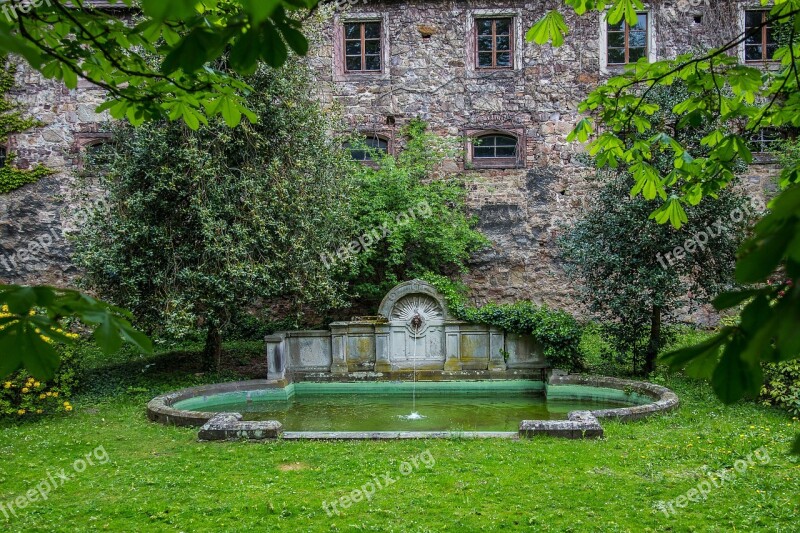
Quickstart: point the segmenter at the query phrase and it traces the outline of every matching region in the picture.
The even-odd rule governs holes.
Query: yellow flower
[[[73,407],[68,405],[66,406],[65,407],[65,411],[67,411],[68,412],[73,410]]]
[[[34,383],[34,387],[36,388],[40,388],[41,384],[41,383],[37,381],[37,382]]]
[[[39,397],[40,400],[42,400],[46,398],[47,396],[44,394],[40,394]]]
[[[12,387],[12,383],[10,382],[5,382],[4,384],[4,388],[7,389],[11,388]]]
[[[42,414],[43,412],[43,410],[41,409],[37,409],[36,412],[38,414]]]
[[[22,389],[22,393],[27,393],[29,392],[29,388],[25,387],[23,388]]]
[[[47,391],[49,392],[46,392],[46,396],[48,397],[52,396],[53,393],[51,391]]]
[[[52,396],[54,397],[58,397],[59,393],[57,392],[53,392]]]
[[[21,409],[17,411],[17,414],[20,415],[24,415],[26,411],[23,409]]]
[[[66,402],[63,402],[63,404],[65,407],[70,405],[68,401],[64,401]]]

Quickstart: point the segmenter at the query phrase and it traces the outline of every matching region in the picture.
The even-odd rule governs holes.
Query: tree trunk
[[[204,370],[210,370],[214,369],[219,370],[222,347],[222,340],[219,330],[216,325],[211,325],[208,329],[206,341],[202,359],[202,363]]]
[[[650,336],[646,356],[644,368],[644,374],[646,375],[655,371],[657,358],[661,343],[661,306],[654,305],[652,309]]]

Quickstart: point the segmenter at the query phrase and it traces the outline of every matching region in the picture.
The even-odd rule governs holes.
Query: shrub
[[[761,398],[764,404],[777,406],[785,409],[795,416],[800,416],[800,360],[796,359],[777,363],[763,364],[764,382],[761,393]]]
[[[79,375],[78,360],[77,354],[81,348],[81,343],[61,347],[61,363],[56,375],[51,381],[41,382],[32,377],[26,370],[19,371],[4,379],[0,387],[0,418],[23,418],[72,411],[73,407],[69,400],[72,393],[77,384]]]
[[[580,347],[583,329],[576,319],[566,311],[551,309],[547,305],[539,306],[529,301],[522,301],[511,304],[498,304],[492,303],[479,307],[466,306],[466,287],[462,284],[454,282],[442,276],[429,276],[425,278],[436,287],[444,296],[452,313],[461,320],[500,327],[509,333],[530,334],[542,347],[544,356],[552,366],[569,371],[578,371],[584,369],[584,359]]]

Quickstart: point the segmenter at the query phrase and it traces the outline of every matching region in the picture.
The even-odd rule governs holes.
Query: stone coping
[[[177,402],[198,396],[266,389],[283,389],[289,384],[285,381],[256,380],[206,385],[190,388],[160,396],[150,401],[147,406],[148,417],[151,421],[178,426],[200,427],[199,440],[224,440],[237,439],[260,440],[282,438],[288,440],[362,440],[436,438],[499,438],[530,437],[545,435],[569,438],[600,438],[605,434],[598,420],[609,418],[625,421],[638,420],[655,414],[672,410],[679,406],[679,398],[670,390],[657,384],[599,376],[564,375],[552,375],[545,386],[546,390],[562,386],[582,386],[623,391],[647,397],[655,401],[642,405],[590,411],[574,411],[569,413],[567,420],[522,420],[517,432],[284,432],[279,421],[264,421],[254,422],[242,421],[242,414],[186,411],[171,407]]]
[[[519,431],[520,437],[533,437],[539,435],[555,436],[574,439],[585,438],[601,438],[605,433],[598,420],[609,418],[625,421],[632,421],[675,409],[679,406],[679,400],[676,394],[668,388],[651,383],[600,376],[566,375],[552,375],[546,386],[547,390],[561,386],[580,386],[618,390],[640,395],[655,401],[635,406],[589,411],[574,411],[569,413],[566,421],[559,420],[549,421],[525,420],[521,422]]]

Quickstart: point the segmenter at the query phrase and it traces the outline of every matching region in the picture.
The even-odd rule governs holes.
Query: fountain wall
[[[313,330],[280,332],[265,338],[270,380],[312,380],[365,378],[392,379],[416,371],[425,376],[455,378],[486,377],[532,377],[542,380],[544,368],[548,368],[540,347],[531,336],[509,333],[497,327],[460,321],[451,314],[442,295],[430,284],[421,280],[414,280],[397,285],[386,295],[374,317],[360,317],[348,322],[335,322],[326,330]]]

